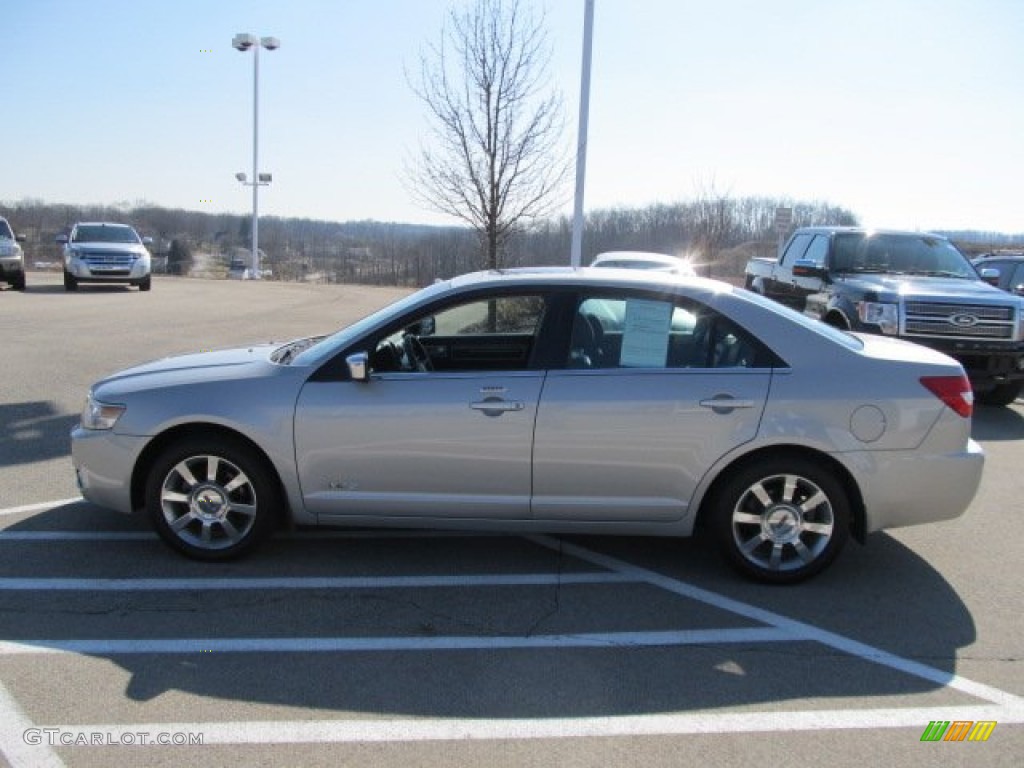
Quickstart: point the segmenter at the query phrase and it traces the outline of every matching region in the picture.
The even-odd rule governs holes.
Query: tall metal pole
[[[252,276],[253,280],[258,280],[260,275],[259,260],[259,52],[260,46],[258,42],[253,48],[253,241]]]
[[[258,246],[258,192],[259,186],[258,163],[258,131],[259,57],[260,44],[257,40],[254,50],[253,142],[253,174],[252,178],[253,200],[253,206],[251,228],[251,241],[252,249],[251,262],[252,278],[257,279],[261,276]]]
[[[571,252],[571,267],[576,268],[581,267],[582,253],[583,211],[589,110],[590,74],[591,70],[593,17],[595,0],[585,0],[584,36],[580,102],[579,127],[576,166],[576,181],[573,228]]]

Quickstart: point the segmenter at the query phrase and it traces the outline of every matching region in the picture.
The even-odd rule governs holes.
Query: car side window
[[[694,369],[759,366],[763,358],[759,346],[751,336],[730,320],[706,306],[685,300],[672,302],[639,297],[596,296],[582,299],[573,317],[566,367],[570,368],[597,369],[633,368]]]
[[[1013,292],[1024,283],[1024,263],[1022,263],[1017,265],[1013,272],[1012,278],[1010,279],[1009,283],[1006,287],[1006,290]],[[1008,267],[1006,271],[1010,271],[1010,267]]]
[[[528,369],[547,305],[546,297],[538,295],[502,295],[463,301],[407,319],[402,325],[376,343],[370,357],[371,373],[407,372],[500,371]]]

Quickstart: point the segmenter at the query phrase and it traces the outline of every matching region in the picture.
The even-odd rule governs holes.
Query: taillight
[[[965,374],[958,376],[927,376],[920,379],[921,383],[937,397],[962,417],[968,418],[972,415],[974,398],[970,383]]]

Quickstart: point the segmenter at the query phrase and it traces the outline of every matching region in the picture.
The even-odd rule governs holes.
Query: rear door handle
[[[482,401],[469,403],[470,408],[475,410],[482,411],[489,416],[496,416],[506,412],[522,411],[525,407],[524,403],[520,401],[508,401],[497,398],[488,398]]]

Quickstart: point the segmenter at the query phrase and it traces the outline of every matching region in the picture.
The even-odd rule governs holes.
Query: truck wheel
[[[24,291],[26,287],[26,277],[24,272],[18,272],[11,282],[12,288],[17,291]]]
[[[1004,407],[1013,403],[1021,393],[1024,382],[1018,381],[1001,383],[992,389],[985,391],[976,393],[975,398],[979,404],[990,406]]]
[[[64,270],[64,286],[67,291],[76,291],[78,288],[78,282],[76,278],[68,272]]]
[[[785,584],[797,582],[816,574],[829,565],[840,552],[849,535],[850,506],[844,489],[831,472],[814,462],[795,456],[782,456],[759,461],[742,468],[726,481],[714,498],[711,524],[720,549],[733,566],[745,575],[766,583]]]

